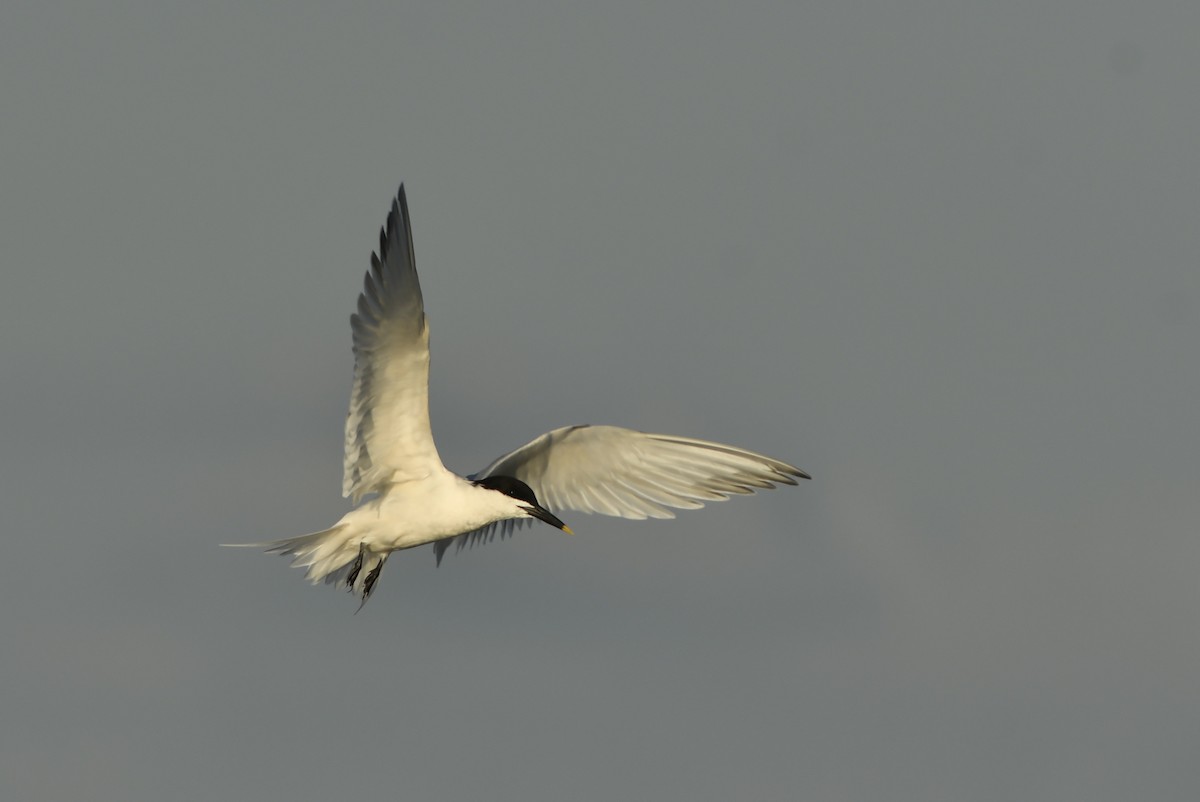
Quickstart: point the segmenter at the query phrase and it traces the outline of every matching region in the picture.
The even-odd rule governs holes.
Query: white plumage
[[[684,437],[643,433],[613,426],[571,426],[554,430],[501,457],[472,477],[461,477],[444,468],[433,441],[428,412],[429,335],[413,252],[411,225],[402,184],[383,229],[352,322],[355,372],[346,424],[343,493],[355,502],[372,494],[327,531],[267,543],[247,544],[294,557],[292,565],[306,568],[309,580],[343,585],[367,601],[391,552],[433,542],[438,562],[452,543],[459,547],[512,531],[513,524],[537,519],[570,533],[554,513],[568,510],[636,519],[674,517],[673,509],[696,509],[704,504],[810,477],[792,465],[745,449]]]

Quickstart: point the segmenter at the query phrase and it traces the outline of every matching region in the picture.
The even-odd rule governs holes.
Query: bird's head
[[[519,502],[518,507],[525,516],[537,519],[544,522],[569,534],[573,534],[572,530],[559,519],[539,503],[532,489],[524,482],[511,476],[497,475],[485,477],[476,481],[476,485],[502,494]]]

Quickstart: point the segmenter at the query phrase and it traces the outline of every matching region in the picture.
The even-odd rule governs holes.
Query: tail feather
[[[292,557],[291,567],[306,568],[306,577],[313,585],[322,582],[346,589],[361,598],[360,610],[375,589],[388,554],[373,552],[364,545],[360,534],[347,524],[342,523],[330,529],[310,534],[268,542],[224,545],[263,548],[266,553]]]
[[[266,542],[227,545],[264,548],[265,553],[293,557],[291,567],[306,568],[306,577],[311,583],[316,584],[323,581],[327,584],[339,585],[345,582],[359,554],[359,543],[353,542],[351,533],[345,523],[330,529],[306,535]]]

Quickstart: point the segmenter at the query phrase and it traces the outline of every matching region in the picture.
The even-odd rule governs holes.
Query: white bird
[[[343,493],[357,503],[364,495],[373,495],[325,531],[271,542],[236,545],[265,547],[267,552],[294,557],[292,566],[306,568],[309,581],[340,585],[361,598],[360,610],[375,588],[390,553],[433,542],[437,563],[453,542],[458,548],[512,533],[515,524],[537,519],[572,535],[571,531],[552,511],[569,510],[635,519],[675,517],[671,508],[694,509],[710,502],[811,477],[792,465],[748,450],[690,438],[646,433],[613,426],[579,425],[556,429],[499,458],[475,475],[461,477],[444,467],[433,441],[428,410],[429,333],[414,259],[411,228],[404,188],[402,184],[381,233],[378,255],[373,253],[355,315],[351,317],[355,371],[346,425]]]

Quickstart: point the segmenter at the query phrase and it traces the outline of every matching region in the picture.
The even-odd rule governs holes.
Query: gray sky
[[[0,28],[0,312],[5,382],[0,497],[8,539],[0,573],[3,698],[0,798],[30,800],[428,798],[433,799],[1193,800],[1200,796],[1200,519],[1197,343],[1200,339],[1200,4],[908,2],[786,4],[606,3],[570,11],[553,4],[255,4],[26,4],[6,8]],[[447,466],[466,473],[550,427],[592,421],[715,439],[767,451],[813,472],[814,482],[655,523],[565,515],[577,538],[542,527],[436,565],[428,547],[396,556],[362,615],[348,596],[308,585],[284,561],[215,545],[313,532],[340,518],[341,427],[351,379],[348,317],[393,191],[406,181],[433,339],[432,421]]]

